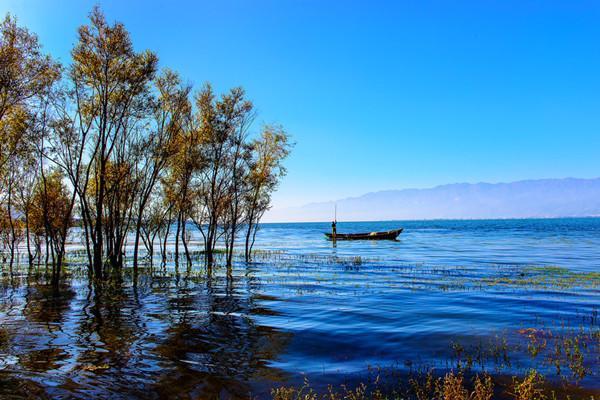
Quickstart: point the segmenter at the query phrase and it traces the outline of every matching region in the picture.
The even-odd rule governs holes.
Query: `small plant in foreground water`
[[[308,381],[309,380],[305,378],[303,386],[298,389],[293,387],[283,387],[275,388],[271,390],[271,395],[273,400],[317,400],[317,395],[310,386]]]
[[[543,376],[535,370],[530,370],[528,374],[521,380],[513,378],[513,391],[512,395],[515,400],[544,400],[548,397],[546,397],[543,390],[544,380]]]
[[[468,400],[468,392],[463,383],[463,375],[460,373],[456,374],[452,371],[445,375],[443,386],[443,396],[444,400]]]
[[[474,390],[469,399],[476,400],[491,400],[493,397],[494,391],[493,393],[494,385],[491,376],[486,374],[481,377],[478,375],[476,376],[474,386]]]

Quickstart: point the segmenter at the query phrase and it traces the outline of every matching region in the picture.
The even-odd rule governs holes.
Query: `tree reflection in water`
[[[218,396],[247,398],[249,394],[273,385],[274,381],[283,381],[283,373],[268,365],[285,349],[292,335],[255,324],[252,314],[270,312],[257,304],[255,294],[259,281],[244,270],[224,271],[214,269],[211,274],[196,276],[142,276],[135,290],[127,280],[99,291],[88,285],[87,280],[73,276],[65,279],[58,294],[45,281],[30,279],[2,287],[4,301],[0,304],[0,319],[8,337],[4,346],[0,345],[0,354],[14,356],[18,361],[0,372],[0,395],[26,396],[35,392],[36,396],[113,397],[209,397]]]

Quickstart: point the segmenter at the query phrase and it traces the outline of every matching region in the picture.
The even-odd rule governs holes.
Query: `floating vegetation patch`
[[[310,253],[302,254],[290,253],[282,251],[274,251],[258,250],[253,253],[253,261],[263,263],[274,263],[278,265],[291,265],[306,264],[329,265],[358,266],[367,263],[378,263],[382,259],[375,257],[364,257],[360,255],[341,256],[337,255]]]
[[[572,271],[566,268],[555,266],[526,266],[516,273],[509,276],[485,277],[480,280],[484,285],[495,286],[524,287],[550,289],[585,288],[596,288],[600,286],[600,272],[578,272]]]
[[[505,333],[489,339],[485,342],[481,341],[475,344],[468,345],[457,342],[452,343],[455,361],[454,367],[467,371],[493,369],[497,372],[508,372],[522,364],[534,365],[545,373],[559,379],[562,383],[576,386],[585,379],[597,380],[600,376],[600,329],[593,318],[583,320],[588,322],[576,328],[565,328],[558,324],[554,327],[528,327]]]
[[[300,254],[277,250],[256,250],[251,263],[245,263],[243,254],[235,252],[233,269],[260,269],[266,283],[279,283],[283,284],[291,279],[308,283],[314,282],[324,289],[350,284],[362,290],[380,287],[418,290],[461,291],[510,290],[508,289],[561,291],[578,288],[595,289],[600,287],[600,272],[577,272],[561,266],[484,265],[479,266],[412,264],[382,258],[353,255],[320,254],[314,253]],[[190,252],[192,263],[188,264],[180,253],[179,263],[174,262],[174,253],[168,252],[164,260],[156,260],[152,263],[147,260],[139,266],[140,271],[151,276],[174,277],[179,276],[202,279],[209,273],[229,270],[224,265],[224,251],[218,248],[215,252],[216,265],[209,269],[204,262],[204,255],[202,251]],[[65,266],[64,276],[85,277],[88,273],[88,267],[80,250],[67,255],[68,262]],[[25,279],[30,274],[45,275],[47,271],[37,268],[32,271],[26,265],[15,266],[12,274],[3,276],[3,280],[19,278]],[[125,275],[132,275],[131,259],[126,256],[126,262],[122,270]],[[363,275],[365,279],[359,279],[343,272],[356,272]]]

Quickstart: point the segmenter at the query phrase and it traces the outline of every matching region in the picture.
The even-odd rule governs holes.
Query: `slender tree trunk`
[[[257,232],[259,228],[259,226],[258,221],[256,224],[255,222],[254,229],[252,235],[252,239],[250,245],[249,251],[250,257],[251,259],[252,250],[253,252],[253,247],[255,243]]]
[[[63,261],[63,256],[64,255],[59,252],[58,251],[55,261],[52,263],[55,264],[55,268],[53,268],[52,285],[55,291],[58,291]]]
[[[179,246],[180,226],[180,213],[179,211],[177,218],[177,225],[175,239],[175,265],[176,269],[178,268],[179,264]]]
[[[149,258],[149,263],[151,270],[153,266],[154,247],[154,243],[155,237],[153,237],[149,244],[148,254]]]
[[[245,244],[245,261],[250,263],[251,259],[251,236],[257,210],[258,197],[261,186],[258,186],[254,191],[247,218],[248,218],[248,229],[246,233]]]
[[[39,275],[41,263],[42,257],[42,241],[40,237],[38,236],[36,240],[36,244],[37,262],[37,272]]]
[[[94,276],[93,260],[90,245],[90,237],[89,226],[87,218],[82,214],[82,227],[84,231],[84,236],[86,247],[86,253],[88,260],[88,278],[91,282]],[[83,210],[83,205],[82,208]]]
[[[252,222],[248,222],[248,226],[245,237],[245,260],[246,262],[250,262],[250,241],[251,233],[253,225]]]
[[[212,266],[214,262],[213,247],[213,227],[212,218],[208,221],[210,222],[207,231],[207,237],[205,247],[205,258],[206,262],[209,267],[213,267]]]
[[[141,231],[142,219],[142,212],[139,212],[136,223],[135,234],[134,244],[133,257],[133,267],[134,283],[137,282],[138,270],[138,262],[139,244]]]
[[[93,245],[93,261],[94,275],[95,279],[101,281],[103,278],[102,252],[102,244],[103,242],[102,237],[102,233],[100,233],[97,238],[96,242]],[[96,229],[97,235],[99,233]]]
[[[154,230],[154,231],[149,232],[148,237],[149,246],[149,250],[148,250],[150,258],[149,262],[151,268],[153,267],[154,249],[154,244],[156,241],[158,235],[159,241],[159,249],[160,247],[160,237],[158,234],[158,230]]]
[[[29,268],[32,269],[34,264],[33,255],[31,250],[30,237],[29,216],[29,211],[28,208],[25,212],[25,220],[26,240],[26,244],[28,256],[28,260]]]
[[[169,214],[167,224],[164,237],[161,248],[162,263],[166,268],[167,254],[167,244],[170,228],[172,223],[171,222],[171,216],[169,212]]]
[[[93,244],[93,262],[95,279],[101,281],[103,280],[103,217],[105,182],[105,176],[106,168],[104,159],[103,159],[105,151],[105,146],[103,143],[100,155],[100,165],[98,189],[98,196],[96,200],[96,219],[94,228],[95,232],[95,240]]]
[[[15,251],[16,233],[14,223],[12,216],[12,176],[11,178],[11,182],[8,187],[8,217],[11,231],[10,248],[10,252],[9,271],[12,278],[13,272],[13,267]]]
[[[187,230],[186,229],[186,222],[184,218],[182,212],[181,217],[182,231],[181,236],[188,267],[189,268],[191,267],[192,261],[189,252],[186,235]]]
[[[227,259],[227,266],[230,267],[232,266],[233,253],[234,247],[235,236],[237,228],[237,224],[234,222],[233,224],[232,222],[231,232],[231,236],[228,244]]]
[[[52,262],[52,269],[51,284],[54,286],[56,280],[57,272],[57,264],[55,256],[54,240],[51,236],[50,239],[50,251]]]

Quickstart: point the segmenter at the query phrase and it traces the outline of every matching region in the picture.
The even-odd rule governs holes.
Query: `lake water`
[[[428,368],[443,370],[466,364],[474,371],[486,370],[498,375],[521,374],[533,366],[557,383],[572,382],[600,394],[600,340],[598,316],[600,293],[600,218],[578,219],[459,221],[418,221],[338,223],[338,233],[405,228],[398,241],[327,242],[322,234],[331,228],[327,223],[265,224],[259,232],[255,248],[259,250],[253,264],[237,263],[229,274],[224,268],[215,268],[209,277],[201,265],[175,275],[171,265],[143,275],[137,289],[126,282],[99,295],[89,288],[86,278],[76,272],[67,277],[57,297],[44,284],[25,275],[2,281],[0,296],[0,328],[5,332],[0,339],[0,397],[9,393],[18,397],[30,393],[49,397],[88,398],[92,396],[107,398],[131,397],[146,398],[267,397],[270,387],[301,383],[306,376],[316,387],[365,379],[376,368],[391,369],[401,375]],[[581,357],[558,347],[567,339],[577,340]]]

